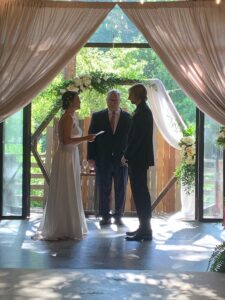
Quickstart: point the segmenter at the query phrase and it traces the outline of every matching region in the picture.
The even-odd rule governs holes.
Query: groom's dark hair
[[[134,85],[130,88],[129,87],[129,92],[135,96],[135,98],[140,99],[142,101],[146,101],[147,99],[147,91],[144,85],[139,83]]]
[[[68,108],[73,101],[75,97],[76,98],[78,95],[78,93],[73,91],[66,91],[62,96],[62,109],[64,109],[64,110]]]

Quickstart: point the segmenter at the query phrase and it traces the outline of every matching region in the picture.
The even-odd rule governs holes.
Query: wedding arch
[[[55,88],[54,94],[58,95],[58,100],[51,111],[36,130],[32,136],[32,152],[42,172],[47,183],[49,183],[49,174],[37,150],[38,139],[42,132],[47,126],[61,107],[61,95],[67,90],[74,91],[80,93],[88,89],[93,89],[97,91],[101,94],[105,94],[116,85],[130,85],[141,81],[138,80],[132,80],[128,78],[121,77],[117,75],[98,72],[91,72],[91,73],[63,81],[58,85]],[[146,87],[148,94],[148,103],[153,113],[154,121],[159,131],[170,146],[180,150],[179,143],[182,137],[182,129],[186,127],[175,107],[162,82],[158,79],[149,79],[142,82]],[[152,206],[153,210],[157,206],[176,181],[176,177],[173,175],[157,196]]]

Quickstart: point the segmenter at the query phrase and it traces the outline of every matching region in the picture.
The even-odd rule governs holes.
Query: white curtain
[[[101,23],[108,13],[114,7],[115,3],[98,3],[66,2],[34,0],[1,0],[0,3],[0,102],[0,122],[6,118],[25,106],[60,72],[65,65],[86,42],[91,35]]]
[[[169,95],[165,89],[163,83],[158,79],[151,79],[145,86],[147,90],[148,96],[148,102],[153,114],[153,117],[157,127],[164,138],[168,143],[168,144],[177,149],[180,149],[179,142],[182,137],[182,130],[186,127],[182,119],[176,109]]]
[[[144,3],[143,5],[136,3],[123,3],[119,4],[124,12],[143,34],[151,46],[159,56],[172,75],[182,88],[194,101],[199,108],[217,121],[225,125],[225,3],[221,2],[218,6],[214,1],[186,1],[184,2],[176,2]]]

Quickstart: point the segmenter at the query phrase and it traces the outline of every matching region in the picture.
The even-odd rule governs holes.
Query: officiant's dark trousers
[[[123,215],[124,211],[126,195],[126,191],[128,176],[128,168],[121,165],[121,163],[113,160],[104,164],[100,164],[96,166],[96,174],[99,193],[99,213],[103,218],[107,219],[111,216],[109,214],[111,209],[110,204],[110,198],[112,187],[112,179],[114,182],[115,210],[114,217],[119,218]]]
[[[150,194],[148,189],[147,180],[147,168],[144,168],[129,166],[129,175],[132,193],[137,213],[138,218],[140,223],[140,228],[148,230],[150,226],[150,220],[152,215]]]

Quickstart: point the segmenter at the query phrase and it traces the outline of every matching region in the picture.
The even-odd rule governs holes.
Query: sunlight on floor
[[[200,299],[211,300],[215,299],[220,300],[224,299],[223,285],[225,281],[224,277],[219,274],[207,273],[169,273],[142,271],[127,271],[117,270],[119,271],[89,270],[72,271],[66,270],[14,270],[0,271],[1,285],[0,295],[1,299],[31,299],[32,295],[36,295],[35,299],[52,299],[56,300],[61,299],[126,299],[132,300],[143,299],[155,299],[163,300],[167,299],[190,300]]]

